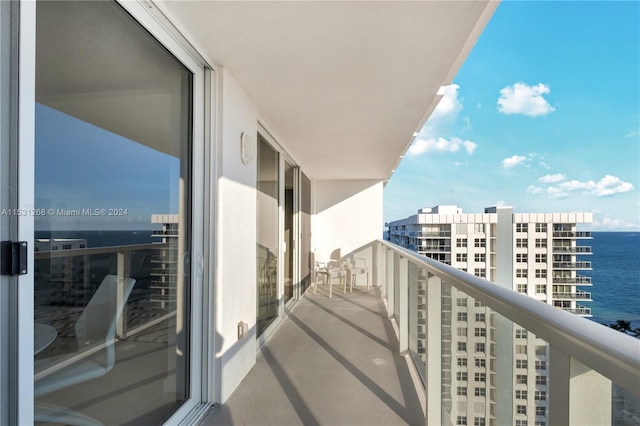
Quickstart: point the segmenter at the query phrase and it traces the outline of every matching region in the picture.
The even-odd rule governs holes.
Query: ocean
[[[578,260],[592,261],[592,271],[580,271],[580,275],[591,276],[593,287],[578,287],[583,290],[592,293],[593,302],[578,302],[592,309],[593,320],[604,324],[608,324],[620,319],[631,321],[634,328],[640,328],[640,232],[592,232],[593,239],[581,241],[581,245],[591,246],[593,254],[589,256],[579,256]]]

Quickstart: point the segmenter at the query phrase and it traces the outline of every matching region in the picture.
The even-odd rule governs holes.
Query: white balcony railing
[[[533,404],[525,410],[547,424],[622,424],[640,416],[640,340],[511,290],[511,282],[503,287],[385,241],[375,241],[355,251],[352,255],[370,257],[375,282],[379,285],[389,316],[396,323],[401,353],[408,354],[422,380],[426,401],[426,424],[455,424],[466,416],[467,406],[479,398],[488,403],[485,419],[487,424],[514,424],[512,408],[516,402],[515,390],[525,390],[545,398],[544,411]],[[521,369],[523,360],[536,366],[536,370]]]

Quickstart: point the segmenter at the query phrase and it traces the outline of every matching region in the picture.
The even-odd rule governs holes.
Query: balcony
[[[440,231],[436,232],[420,231],[413,231],[409,233],[409,236],[413,237],[424,238],[441,238],[439,237],[450,238],[451,236],[451,231]]]
[[[553,299],[566,300],[574,300],[591,301],[591,293],[583,291],[577,291],[575,292],[563,292],[553,293]]]
[[[585,238],[587,239],[592,238],[591,232],[587,231],[554,231],[553,234],[553,238],[563,238],[576,239],[581,238],[579,239]]]
[[[215,407],[203,425],[234,424],[455,424],[473,402],[473,388],[481,383],[489,385],[484,398],[490,399],[486,417],[487,423],[512,424],[514,419],[505,417],[515,400],[504,399],[504,392],[496,392],[503,382],[496,381],[496,370],[508,365],[507,378],[511,373],[511,363],[505,363],[515,347],[514,330],[536,338],[536,346],[524,350],[530,362],[544,359],[544,369],[531,376],[518,376],[518,389],[544,390],[546,400],[561,402],[548,405],[546,424],[622,424],[640,416],[640,363],[637,340],[579,316],[588,314],[587,308],[577,305],[572,314],[384,241],[375,241],[349,255],[367,258],[372,270],[373,289],[356,288],[352,294],[337,292],[333,299],[308,293],[295,306],[278,330],[262,348],[255,367],[225,404]],[[479,319],[486,322],[487,334],[480,340],[487,345],[470,347],[473,338],[457,338],[458,321],[473,321],[477,328]],[[468,396],[455,393],[461,388],[472,388]],[[479,366],[472,365],[474,359],[485,359]]]
[[[584,276],[568,277],[564,277],[554,276],[552,280],[553,284],[573,284],[586,286],[590,286],[592,285],[591,281],[591,277]]]
[[[568,246],[553,246],[553,253],[556,254],[592,254],[591,246],[574,246],[572,247]]]
[[[591,262],[588,262],[584,261],[582,262],[554,262],[553,264],[553,268],[556,269],[579,269],[583,270],[587,269],[591,270]]]
[[[561,308],[565,311],[581,316],[589,317],[592,316],[591,312],[591,308],[586,307],[581,305],[576,305],[576,307],[574,308]]]

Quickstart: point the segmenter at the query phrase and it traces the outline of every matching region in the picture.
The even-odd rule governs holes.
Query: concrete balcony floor
[[[340,287],[334,287],[333,299],[329,299],[320,286],[315,296],[309,290],[258,353],[256,364],[237,389],[223,405],[215,407],[203,421],[202,425],[413,425],[424,424],[424,414],[405,358],[399,354],[397,339],[377,289],[356,288],[351,294],[343,294]]]

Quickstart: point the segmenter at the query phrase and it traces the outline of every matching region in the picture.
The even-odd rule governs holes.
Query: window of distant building
[[[527,232],[528,228],[528,224],[524,223],[517,223],[516,226],[516,232]]]
[[[536,263],[546,263],[547,261],[547,255],[545,254],[537,254],[536,253],[535,258]]]
[[[547,224],[545,223],[536,223],[535,228],[536,232],[547,232]]]
[[[537,269],[536,268],[535,273],[536,278],[547,278],[547,270],[545,269]]]

